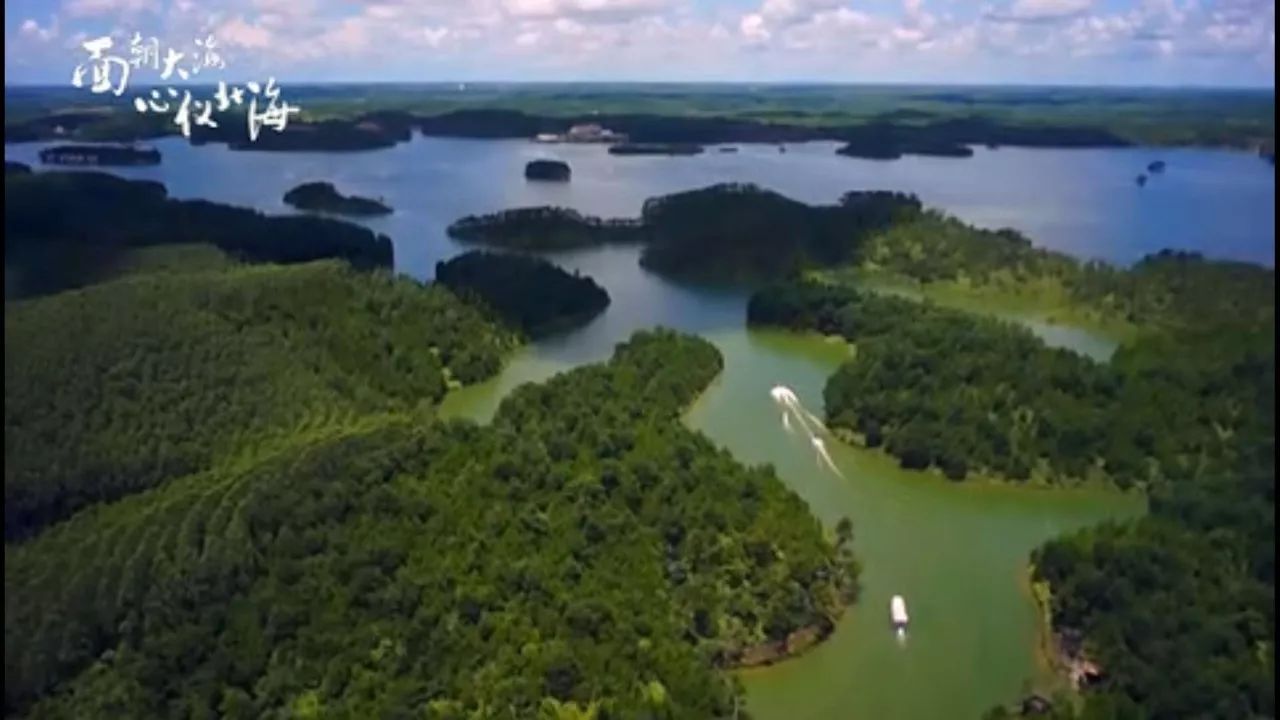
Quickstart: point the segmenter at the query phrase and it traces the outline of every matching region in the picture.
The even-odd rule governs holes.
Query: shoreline
[[[732,673],[764,669],[800,657],[828,640],[833,635],[840,620],[856,601],[843,604],[836,618],[828,618],[828,623],[812,623],[793,630],[782,640],[762,642],[740,649],[735,660],[727,664],[724,669]]]
[[[1148,331],[1136,324],[1104,315],[1067,297],[1059,285],[1032,282],[1010,289],[987,285],[976,285],[954,281],[923,282],[884,269],[861,267],[846,267],[817,271],[812,275],[821,282],[841,284],[848,283],[857,288],[936,304],[943,307],[979,314],[1021,324],[1040,323],[1055,328],[1075,330],[1094,335],[1119,347]]]
[[[1082,478],[1068,478],[1069,482],[1052,481],[1041,475],[1035,475],[1023,481],[1007,478],[978,469],[971,469],[961,481],[948,479],[936,465],[921,469],[900,467],[898,458],[881,447],[868,447],[856,432],[844,427],[833,426],[828,429],[836,439],[849,448],[862,453],[870,453],[897,466],[901,471],[914,474],[936,481],[944,481],[949,485],[963,486],[1024,489],[1035,491],[1104,491],[1126,496],[1137,496],[1146,499],[1146,493],[1138,487],[1127,489],[1118,486],[1104,477]]]
[[[1030,561],[1024,568],[1022,575],[1025,588],[1030,594],[1037,611],[1037,636],[1036,661],[1047,685],[1042,694],[1064,694],[1077,704],[1083,700],[1083,689],[1090,677],[1098,675],[1102,671],[1084,652],[1082,647],[1073,653],[1067,650],[1064,645],[1065,630],[1060,631],[1053,622],[1052,612],[1053,592],[1049,582],[1035,582],[1036,565]]]

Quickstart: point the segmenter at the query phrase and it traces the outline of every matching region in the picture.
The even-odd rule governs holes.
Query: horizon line
[[[1262,91],[1275,92],[1275,85],[1141,84],[1063,83],[916,81],[906,81],[754,80],[499,80],[493,79],[471,80],[347,80],[338,79],[307,80],[275,78],[276,82],[305,86],[333,85],[338,86],[364,85],[369,86],[405,85],[430,86],[468,86],[623,85],[711,86],[852,88],[858,87],[913,88],[955,87],[960,88],[1033,89],[1248,91]],[[6,82],[4,88],[78,90],[67,83],[35,82]],[[146,87],[169,86],[200,86],[217,84],[215,79],[206,83],[192,82],[147,84]],[[228,82],[247,82],[224,80]]]

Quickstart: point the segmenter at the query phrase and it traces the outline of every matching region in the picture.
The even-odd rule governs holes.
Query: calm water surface
[[[840,475],[820,467],[811,445],[785,432],[767,391],[776,384],[790,385],[813,412],[821,415],[821,388],[847,352],[843,344],[787,333],[746,331],[743,293],[678,286],[638,268],[636,248],[615,247],[553,254],[555,262],[594,276],[613,296],[609,310],[584,328],[521,350],[497,379],[450,394],[442,413],[485,420],[514,386],[602,358],[635,330],[661,324],[701,334],[722,349],[727,369],[688,414],[688,422],[748,463],[768,463],[829,524],[846,515],[854,521],[856,549],[864,565],[864,595],[827,642],[798,659],[743,674],[752,711],[765,720],[977,718],[989,706],[1014,699],[1027,681],[1043,680],[1045,671],[1036,651],[1038,628],[1024,573],[1027,554],[1044,540],[1065,531],[1142,512],[1142,500],[1098,491],[1051,491],[950,483],[934,475],[903,472],[884,456],[831,444]],[[384,198],[397,213],[364,223],[394,238],[398,270],[423,279],[432,277],[435,263],[460,251],[443,233],[447,224],[463,214],[550,203],[604,216],[635,216],[646,197],[725,181],[754,182],[809,202],[832,202],[848,189],[905,190],[972,223],[1019,228],[1043,246],[1124,263],[1165,247],[1201,250],[1207,255],[1274,264],[1274,169],[1249,154],[1189,150],[981,150],[971,159],[910,158],[888,163],[836,157],[829,143],[791,146],[785,155],[769,145],[687,158],[615,158],[591,146],[538,146],[522,141],[416,140],[384,151],[348,154],[232,153],[219,146],[194,148],[175,140],[162,141],[163,166],[126,169],[120,174],[163,181],[175,197],[198,197],[286,213],[282,193],[302,181],[331,180],[344,192]],[[1089,333],[1019,317],[1049,342],[1104,359],[1115,344]],[[561,157],[573,166],[573,181],[566,185],[526,183],[522,165],[536,157]],[[906,596],[913,624],[902,644],[888,628],[888,601],[894,593]],[[1133,177],[1157,157],[1168,162],[1168,172],[1139,189]],[[6,146],[6,158],[34,164],[38,144]]]

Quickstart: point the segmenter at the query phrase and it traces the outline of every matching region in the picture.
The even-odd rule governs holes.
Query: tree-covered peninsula
[[[55,146],[43,149],[38,153],[42,163],[53,165],[94,166],[143,166],[160,164],[162,157],[160,151],[154,148],[144,148],[127,145],[110,145],[69,144]]]
[[[581,325],[605,310],[610,302],[609,294],[591,278],[568,272],[545,260],[525,255],[471,251],[436,264],[436,281],[459,295],[475,299],[493,309],[497,315],[529,337],[536,338]]]
[[[1090,323],[1118,322],[1145,327],[1183,329],[1239,323],[1258,326],[1274,316],[1275,300],[1274,271],[1249,263],[1207,259],[1196,253],[1167,250],[1147,256],[1128,268],[1097,261],[1082,261],[1066,254],[1034,246],[1029,238],[1012,229],[988,230],[974,227],[931,208],[865,237],[858,250],[854,266],[877,277],[905,279],[925,288],[935,285],[983,295],[1014,298],[1027,303],[1047,298],[1074,319]]]
[[[286,204],[301,210],[355,216],[375,216],[393,213],[392,208],[377,200],[356,196],[346,196],[340,193],[332,183],[320,181],[300,184],[284,194],[283,200]]]
[[[304,715],[466,717],[478,714],[508,716],[716,717],[732,715],[742,692],[723,669],[752,658],[798,650],[826,634],[857,588],[847,534],[830,541],[802,502],[766,468],[745,468],[680,422],[678,414],[720,370],[720,354],[705,340],[653,331],[620,345],[612,361],[522,388],[503,403],[491,427],[435,422],[403,413],[299,418],[293,440],[205,466],[111,504],[96,505],[6,551],[6,713],[34,717],[258,717]],[[388,338],[396,357],[433,338],[411,332]],[[290,354],[305,366],[312,356]],[[43,417],[59,412],[46,402]]]
[[[1036,478],[1055,483],[1104,478],[1125,487],[1204,477],[1231,465],[1245,444],[1257,443],[1269,430],[1270,399],[1259,395],[1274,367],[1273,336],[1262,327],[1246,335],[1235,328],[1169,337],[1163,334],[1143,338],[1123,348],[1105,365],[1066,350],[1049,347],[1022,326],[940,307],[829,284],[805,283],[773,287],[754,295],[748,308],[749,322],[807,329],[844,337],[856,346],[856,356],[833,375],[824,392],[830,424],[871,447],[882,447],[910,469],[935,467],[951,478],[962,479],[971,471],[1017,480]]]
[[[256,211],[199,200],[169,199],[164,185],[149,181],[132,181],[97,172],[44,172],[5,176],[5,255],[7,296],[40,294],[85,285],[113,275],[135,250],[164,245],[211,244],[236,259],[259,262],[295,263],[338,257],[359,268],[391,267],[392,247],[390,239],[359,226],[332,219],[303,216],[268,216]]]
[[[295,266],[237,266],[205,272],[141,272],[121,279],[39,299],[5,304],[6,434],[5,539],[25,537],[88,506],[144,490],[236,456],[361,416],[409,410],[439,401],[451,379],[472,383],[495,373],[512,341],[479,312],[440,287],[420,288],[412,281],[356,271],[333,262]]]
[[[840,335],[853,343],[853,355],[829,380],[824,394],[830,424],[847,439],[886,450],[908,468],[933,468],[955,480],[976,475],[1060,483],[1091,479],[1146,491],[1151,514],[1138,522],[1088,529],[1046,544],[1032,556],[1033,578],[1045,590],[1056,644],[1082,674],[1083,704],[1059,701],[1047,711],[1036,697],[1013,709],[995,708],[988,718],[1033,717],[1079,720],[1274,717],[1274,487],[1275,385],[1274,270],[1169,251],[1153,255],[1128,268],[1079,261],[1037,248],[1013,231],[981,231],[928,212],[868,238],[857,255],[859,271],[911,278],[925,284],[946,283],[975,292],[1050,292],[1087,317],[1120,318],[1138,330],[1107,364],[1047,346],[1023,327],[934,305],[869,293],[840,271],[778,284],[751,297],[748,321]]]

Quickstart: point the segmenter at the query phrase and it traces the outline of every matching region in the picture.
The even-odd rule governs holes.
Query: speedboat
[[[891,620],[894,627],[900,634],[905,632],[909,619],[905,601],[903,597],[899,595],[894,595],[891,600],[890,607]]]

